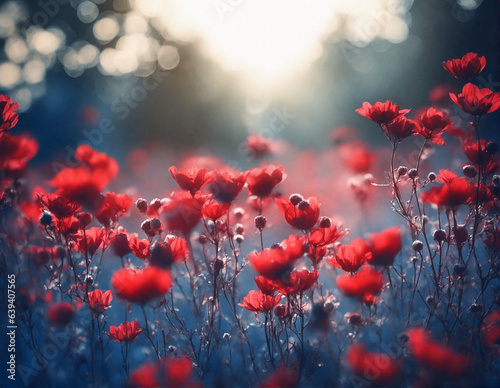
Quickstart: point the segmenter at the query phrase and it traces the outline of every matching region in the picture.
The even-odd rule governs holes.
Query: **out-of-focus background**
[[[64,159],[83,141],[122,160],[135,146],[143,144],[161,144],[173,150],[202,147],[230,159],[242,154],[241,145],[249,133],[258,133],[273,140],[285,139],[300,148],[326,148],[332,128],[345,124],[354,125],[367,141],[374,144],[385,140],[371,123],[354,112],[363,102],[390,99],[402,106],[417,109],[430,103],[429,94],[434,87],[445,84],[457,89],[462,85],[443,70],[441,62],[473,51],[487,57],[488,65],[477,82],[491,89],[499,89],[499,2],[495,0],[329,0],[315,1],[215,0],[211,1],[129,0],[49,0],[29,1],[0,1],[0,90],[20,103],[22,113],[19,128],[34,134],[41,146],[35,163]],[[494,134],[499,127],[488,118],[484,130]]]

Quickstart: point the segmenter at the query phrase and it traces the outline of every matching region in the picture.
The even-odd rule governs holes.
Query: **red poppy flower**
[[[274,199],[278,207],[285,217],[288,224],[298,229],[305,230],[311,229],[316,223],[319,217],[319,209],[320,205],[315,197],[311,197],[305,200],[298,194],[293,194],[290,198],[278,197]]]
[[[484,56],[480,57],[475,53],[467,53],[460,59],[454,59],[442,62],[442,64],[445,70],[449,72],[453,77],[467,80],[479,74],[483,70],[486,65],[486,60]]]
[[[131,385],[135,386],[152,388],[157,387],[165,387],[169,388],[180,387],[197,387],[200,385],[191,377],[192,373],[192,360],[185,356],[178,359],[171,357],[162,359],[155,363],[146,363],[136,370],[131,373],[130,380]]]
[[[482,330],[483,342],[488,346],[493,347],[500,344],[500,310],[494,310],[486,316],[483,322]]]
[[[354,247],[347,245],[340,246],[336,255],[327,259],[328,263],[347,272],[353,273],[357,271],[365,262],[365,261],[370,259],[372,255],[370,251],[364,254],[359,254]]]
[[[347,353],[346,358],[354,374],[377,385],[381,385],[388,386],[397,375],[399,371],[399,367],[395,360],[386,354],[369,352],[365,346],[361,344],[353,344],[349,346]]]
[[[104,293],[99,289],[94,290],[88,293],[89,303],[90,308],[94,311],[101,314],[110,307],[110,304],[112,300],[112,293],[110,289]]]
[[[246,140],[246,148],[250,155],[255,158],[259,158],[271,152],[271,142],[267,139],[259,135],[252,134],[248,136]]]
[[[71,216],[59,220],[55,224],[55,232],[70,238],[76,240],[78,236],[76,234],[80,231],[81,227],[81,223],[75,216]]]
[[[303,256],[303,255],[307,250],[306,241],[306,237],[299,237],[295,235],[290,235],[289,237],[281,242],[281,245],[285,250],[287,254],[291,260],[295,260]]]
[[[124,231],[120,231],[113,234],[111,238],[111,244],[113,248],[114,253],[118,256],[122,258],[132,252],[130,247],[129,240],[133,235],[128,233]]]
[[[337,286],[342,292],[348,296],[360,298],[359,299],[364,301],[365,298],[379,294],[383,290],[384,281],[383,274],[380,272],[367,266],[363,266],[362,269],[353,275],[349,274],[343,274],[337,277]]]
[[[486,151],[487,140],[483,139],[480,140],[480,157],[478,151],[479,147],[477,141],[470,137],[466,137],[463,141],[462,147],[466,155],[469,160],[474,166],[479,167],[479,162],[481,162],[481,168],[484,173],[491,173],[498,169],[498,163],[494,159],[495,155]]]
[[[18,114],[14,111],[19,108],[19,103],[13,103],[12,99],[8,96],[4,95],[0,95],[0,137],[2,133],[12,128],[17,124],[18,120]]]
[[[170,199],[164,203],[160,210],[160,216],[164,219],[167,229],[173,232],[178,231],[188,236],[192,230],[202,218],[202,213],[201,211],[204,203],[210,199],[211,195],[202,195],[199,191],[193,196],[189,193],[184,191],[182,192],[173,192]]]
[[[61,195],[71,200],[79,202],[93,209],[99,204],[98,200],[101,193],[112,179],[117,175],[119,168],[117,161],[104,153],[99,153],[87,145],[80,145],[75,152],[75,158],[82,164],[77,167],[67,167],[60,170],[52,180],[50,184],[58,189],[57,194]]]
[[[38,142],[28,136],[16,136],[5,133],[0,137],[0,170],[7,176],[13,178],[18,178],[23,175],[27,162],[37,154],[38,150]]]
[[[370,251],[372,255],[368,262],[373,265],[391,266],[394,262],[395,258],[402,248],[401,230],[397,227],[391,227],[380,232],[371,234],[368,244]],[[354,245],[358,250],[362,249],[361,243],[360,245]],[[356,244],[360,244],[357,241]]]
[[[290,369],[283,365],[281,365],[272,375],[260,384],[261,387],[266,388],[292,388],[297,386],[298,382],[298,373],[294,370]]]
[[[142,333],[142,329],[139,326],[137,321],[128,322],[126,321],[119,325],[118,327],[111,325],[109,329],[109,336],[112,340],[120,343],[123,342],[127,343],[132,341],[136,338]]]
[[[72,216],[72,215],[81,210],[82,207],[79,203],[71,201],[62,196],[57,195],[48,193],[39,193],[39,197],[43,205],[55,216],[60,219]]]
[[[269,196],[274,188],[286,177],[283,167],[277,167],[273,165],[263,168],[256,168],[252,169],[248,172],[247,179],[247,183],[248,189],[251,195],[255,195],[261,198]]]
[[[217,171],[215,177],[214,181],[210,184],[209,188],[214,198],[223,203],[232,202],[242,190],[245,183],[246,179],[247,172],[237,174],[237,173],[229,171]]]
[[[418,124],[414,121],[401,116],[396,119],[383,127],[389,140],[394,143],[399,143],[404,139],[416,133],[419,129]]]
[[[432,188],[428,191],[422,194],[422,201],[434,204],[438,206],[443,206],[447,208],[455,208],[468,202],[473,194],[475,187],[464,177],[459,177],[451,170],[440,170],[439,181],[445,183],[441,186]]]
[[[309,244],[319,247],[328,245],[332,244],[339,238],[345,235],[348,232],[344,230],[340,231],[336,225],[332,224],[328,227],[322,227],[321,225],[311,230],[308,236],[308,240]]]
[[[328,253],[328,247],[324,246],[320,247],[317,247],[313,245],[309,245],[308,256],[312,263],[315,267],[319,264]]]
[[[272,279],[269,279],[263,276],[258,276],[254,278],[255,282],[260,291],[267,295],[273,295],[276,293],[276,289],[275,284]]]
[[[476,86],[468,82],[463,88],[461,93],[457,95],[450,93],[450,97],[454,103],[458,105],[464,112],[475,116],[479,116],[494,112],[500,107],[500,92],[494,92],[487,88],[480,89]]]
[[[279,245],[277,245],[259,252],[252,252],[249,256],[250,262],[256,272],[265,277],[271,279],[277,278],[281,276],[292,268],[293,264],[297,258],[289,256],[284,248]]]
[[[230,203],[225,203],[219,204],[216,200],[212,199],[203,204],[202,209],[202,214],[206,217],[214,221],[215,221],[223,216],[228,210],[230,206]]]
[[[384,103],[380,102],[376,102],[372,105],[368,102],[364,102],[361,108],[356,109],[357,113],[379,124],[380,125],[384,124],[386,125],[398,118],[404,115],[410,111],[409,109],[400,110],[398,105],[394,104],[389,100]]]
[[[373,164],[375,158],[375,154],[371,151],[361,142],[357,142],[353,144],[346,144],[341,146],[338,150],[344,164],[354,173],[359,174],[366,173],[370,171]]]
[[[106,232],[102,229],[97,227],[93,227],[85,231],[85,235],[81,230],[78,236],[77,246],[79,251],[83,253],[84,255],[87,254],[92,258],[103,242],[104,237]]]
[[[60,303],[51,304],[48,309],[48,319],[51,324],[61,326],[65,326],[71,322],[75,313],[75,307],[71,304],[67,302],[58,302]]]
[[[138,258],[143,260],[144,259],[149,258],[150,254],[150,241],[147,239],[139,239],[137,236],[133,235],[129,235],[128,238],[128,244],[130,249]]]
[[[279,279],[273,280],[273,284],[274,290],[284,295],[295,295],[299,293],[302,293],[310,289],[317,280],[319,276],[318,270],[309,271],[307,270],[302,270],[298,271],[294,271],[287,275],[283,276]]]
[[[465,356],[455,352],[449,348],[436,342],[431,340],[430,335],[422,328],[415,328],[408,331],[409,343],[409,350],[418,361],[427,368],[439,373],[445,373],[451,377],[456,377],[464,373],[468,365],[468,360]]]
[[[188,191],[194,196],[195,193],[215,179],[215,172],[208,172],[206,168],[200,169],[193,167],[188,170],[178,169],[173,166],[169,168],[169,172],[182,190]]]
[[[281,300],[281,296],[273,296],[265,294],[259,290],[251,290],[248,294],[239,305],[249,310],[254,312],[259,313],[267,312],[273,309]]]
[[[159,242],[155,244],[151,249],[151,254],[150,261],[151,265],[163,268],[168,268],[173,264],[178,261],[185,261],[188,255],[188,252],[186,240],[182,238],[171,235],[168,235],[163,242]]]
[[[442,133],[451,127],[453,123],[446,114],[432,107],[422,114],[419,119],[419,125],[416,130],[416,135],[420,136],[438,145],[444,145],[445,143],[442,137]]]
[[[121,269],[115,272],[112,277],[111,282],[115,290],[117,296],[130,302],[143,304],[153,299],[164,295],[170,289],[171,281],[171,277],[169,272],[155,267],[148,267],[143,270],[125,269]]]
[[[97,219],[103,226],[108,227],[117,223],[119,218],[125,214],[130,208],[133,202],[131,198],[124,194],[116,194],[113,192],[108,192],[105,197],[103,202],[100,207],[100,208],[96,214]]]

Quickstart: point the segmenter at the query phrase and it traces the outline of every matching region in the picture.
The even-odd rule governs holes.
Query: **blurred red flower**
[[[130,208],[133,202],[131,198],[125,194],[116,194],[113,192],[108,192],[105,196],[104,200],[101,204],[100,209],[96,213],[96,217],[99,222],[104,226],[109,227],[117,223],[118,219],[126,213]]]
[[[104,294],[99,288],[95,290],[88,293],[89,305],[91,309],[99,314],[101,314],[110,307],[110,304],[112,300],[112,294],[111,290],[107,290]]]
[[[148,267],[143,270],[125,269],[120,269],[115,272],[112,277],[111,282],[114,288],[117,296],[130,302],[144,304],[155,298],[162,296],[170,289],[171,281],[171,277],[169,272],[155,267]]]
[[[500,345],[500,310],[494,310],[486,316],[483,322],[482,331],[483,341],[487,346],[494,347]]]
[[[395,360],[386,354],[369,352],[367,348],[363,345],[358,343],[349,346],[347,353],[346,358],[354,374],[377,385],[389,386],[399,372],[399,367]]]
[[[150,257],[150,241],[147,239],[140,239],[135,235],[129,235],[128,238],[128,244],[130,249],[136,256],[137,257],[142,260]]]
[[[494,92],[487,88],[480,89],[476,86],[468,82],[463,88],[461,93],[457,95],[453,93],[449,94],[452,101],[456,104],[465,112],[475,116],[479,116],[494,112],[495,111],[500,108],[500,92]]]
[[[65,326],[71,322],[75,313],[75,307],[71,304],[67,302],[61,302],[55,303],[50,305],[48,309],[48,319],[51,324],[61,326]]]
[[[274,188],[284,179],[287,178],[283,167],[277,167],[273,165],[269,165],[268,167],[260,168],[255,168],[248,171],[246,180],[249,191],[251,195],[255,195],[261,198],[269,196]]]
[[[319,209],[320,205],[315,197],[311,197],[305,200],[299,194],[295,194],[289,197],[291,198],[277,197],[274,199],[278,207],[284,216],[288,224],[298,229],[305,230],[311,229],[316,223],[319,217]]]
[[[484,56],[480,57],[475,53],[467,53],[460,59],[453,59],[443,62],[442,64],[445,70],[449,72],[453,77],[462,79],[467,80],[479,74],[483,70],[486,65],[486,60]]]
[[[271,376],[262,382],[261,382],[260,386],[264,388],[292,388],[298,386],[298,373],[294,370],[290,369],[282,364]]]
[[[130,382],[133,386],[148,387],[148,388],[161,387],[173,388],[176,387],[197,387],[200,385],[191,377],[192,373],[192,362],[190,358],[186,356],[184,356],[178,359],[172,357],[164,358],[155,363],[146,363],[131,373]]]
[[[118,327],[111,325],[109,329],[109,336],[112,340],[120,343],[123,342],[127,343],[132,341],[136,338],[142,333],[142,329],[139,326],[137,321],[128,322],[126,321],[119,325]]]
[[[130,234],[123,230],[119,230],[118,232],[113,234],[110,241],[113,248],[114,253],[118,256],[122,258],[133,251],[130,249],[129,239],[132,238],[133,234]]]
[[[361,108],[356,109],[357,113],[379,124],[380,125],[384,124],[386,125],[398,118],[404,115],[410,111],[409,109],[404,109],[400,110],[398,105],[393,104],[390,100],[383,103],[381,102],[375,102],[372,106],[368,101],[363,103]]]
[[[8,96],[0,94],[0,137],[6,131],[11,129],[17,124],[18,120],[18,114],[14,111],[19,108],[19,103],[13,103],[12,99]]]
[[[208,172],[208,170],[204,168],[200,169],[196,167],[190,168],[189,170],[177,169],[174,165],[168,169],[173,178],[181,189],[188,191],[194,196],[196,192],[211,182],[215,179],[215,172]]]
[[[255,158],[259,158],[271,152],[271,142],[267,139],[259,135],[254,134],[247,136],[246,143],[246,148],[250,155]]]
[[[281,300],[281,296],[273,296],[266,294],[259,290],[251,290],[244,298],[242,303],[239,303],[239,305],[251,311],[259,313],[267,312],[273,309]]]
[[[360,300],[364,300],[368,297],[369,298],[378,294],[382,291],[384,284],[384,279],[382,273],[365,265],[361,270],[354,274],[343,274],[337,277],[337,286],[342,292],[348,296],[360,298]]]
[[[223,216],[228,210],[230,206],[230,203],[225,203],[219,204],[216,200],[212,199],[203,204],[202,209],[202,214],[206,217],[214,221],[215,221]]]
[[[368,259],[368,264],[377,265],[389,266],[393,264],[396,256],[402,249],[402,240],[401,236],[402,232],[399,227],[391,227],[380,232],[371,234],[371,235],[366,247],[358,240],[350,244],[357,248],[358,254],[364,249],[368,249],[372,254],[370,259]]]
[[[409,350],[418,361],[427,368],[439,373],[445,373],[451,377],[457,377],[465,372],[468,365],[468,361],[467,357],[455,352],[449,348],[436,342],[431,340],[429,333],[422,328],[415,328],[408,331],[409,343]]]

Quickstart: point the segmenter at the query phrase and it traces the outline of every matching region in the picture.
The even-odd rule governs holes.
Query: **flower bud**
[[[261,231],[266,227],[267,221],[266,217],[260,215],[254,218],[256,219],[254,220],[256,228],[260,231]]]
[[[47,226],[51,225],[53,221],[53,217],[51,213],[45,210],[41,213],[39,220],[40,224],[43,226]]]
[[[87,226],[92,222],[93,216],[90,214],[86,212],[80,212],[76,217],[80,222],[83,228]]]
[[[481,313],[483,311],[484,307],[482,304],[479,304],[475,303],[471,305],[470,309],[471,313]]]
[[[446,231],[442,229],[439,229],[435,231],[433,236],[435,241],[439,243],[441,243],[446,240],[447,236],[447,235]]]
[[[324,228],[330,228],[332,224],[332,222],[330,218],[328,217],[321,217],[319,220],[319,227]]]
[[[467,228],[464,226],[458,226],[455,230],[455,240],[458,245],[462,245],[468,240],[469,236]]]
[[[408,171],[408,175],[410,179],[414,179],[418,177],[418,170],[415,168],[413,168]]]
[[[246,212],[245,211],[242,207],[238,207],[233,210],[233,214],[235,217],[237,222],[241,221],[245,215]]]
[[[279,304],[281,305],[277,305],[274,309],[274,314],[279,318],[283,318],[287,316],[287,309],[285,305]]]
[[[437,178],[436,173],[432,172],[431,171],[428,175],[428,179],[430,182],[434,182],[436,179]]]
[[[303,202],[303,197],[299,194],[294,194],[289,197],[291,203],[295,206],[297,206],[302,200]]]
[[[489,141],[486,145],[485,147],[485,151],[490,154],[493,155],[495,155],[498,151],[498,144],[494,141]]]
[[[412,248],[417,252],[421,252],[423,248],[423,244],[422,241],[418,240],[415,240],[412,244]]]
[[[455,276],[460,277],[464,276],[466,274],[467,270],[466,266],[462,264],[455,264],[453,268],[453,272]]]
[[[309,207],[310,205],[308,201],[306,200],[302,200],[297,206],[297,208],[301,211],[306,211]]]
[[[236,234],[234,237],[234,240],[237,244],[241,244],[244,240],[244,236],[240,234]]]
[[[397,170],[398,178],[407,174],[408,170],[409,169],[405,166],[399,166]]]
[[[162,205],[162,203],[160,199],[158,198],[154,198],[150,203],[150,207],[154,210],[158,210]]]
[[[238,223],[238,224],[235,225],[235,230],[236,234],[242,234],[240,235],[244,234],[244,227],[243,225]]]
[[[357,313],[350,313],[352,314],[347,314],[347,319],[350,325],[356,326],[361,325],[363,320],[362,319],[361,315]]]
[[[463,173],[465,177],[471,178],[475,177],[477,174],[477,172],[474,166],[472,165],[465,165],[463,168]]]
[[[150,221],[150,225],[151,229],[155,231],[159,231],[162,227],[162,225],[161,221],[157,218],[152,218]]]
[[[135,203],[138,210],[142,213],[146,213],[148,208],[148,204],[146,199],[140,198]]]
[[[198,237],[198,242],[203,245],[204,243],[205,245],[208,241],[208,239],[206,235],[202,234]]]

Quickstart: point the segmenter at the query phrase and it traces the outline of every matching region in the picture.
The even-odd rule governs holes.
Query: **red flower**
[[[117,223],[119,218],[125,214],[129,209],[132,204],[132,199],[128,196],[124,194],[116,194],[113,192],[108,192],[105,197],[103,202],[99,210],[96,214],[96,218],[103,226],[108,227],[113,225]]]
[[[77,239],[76,233],[78,233],[81,228],[81,223],[75,216],[71,216],[66,218],[60,219],[55,225],[54,231],[60,234],[70,237],[75,240]]]
[[[358,142],[354,144],[348,144],[342,145],[339,149],[340,155],[344,164],[354,173],[358,174],[363,173],[367,173],[372,168],[373,162],[375,158],[375,154],[371,151],[361,142]]]
[[[116,233],[111,237],[111,243],[115,254],[122,258],[133,251],[130,249],[129,239],[132,235],[123,231]]]
[[[467,53],[460,59],[453,59],[448,61],[444,61],[442,64],[445,70],[449,72],[453,77],[467,80],[479,74],[483,70],[486,65],[486,60],[484,56],[480,57],[475,53]]]
[[[339,238],[345,235],[348,232],[344,230],[339,232],[337,225],[331,225],[328,227],[324,227],[320,226],[312,229],[308,236],[308,240],[309,244],[319,247],[329,245],[335,242]]]
[[[139,239],[137,236],[133,235],[129,235],[128,238],[128,244],[131,251],[140,259],[144,259],[149,258],[150,254],[150,241],[147,239]]]
[[[395,143],[399,143],[404,139],[412,135],[418,131],[418,124],[414,121],[401,116],[396,119],[390,123],[385,125],[385,127],[386,135],[391,142]]]
[[[398,365],[393,358],[386,354],[378,353],[370,353],[364,345],[360,344],[354,344],[349,346],[347,353],[346,358],[354,374],[377,385],[381,385],[388,386],[398,373],[399,369]]]
[[[90,308],[99,314],[101,314],[110,307],[110,304],[112,300],[112,293],[110,289],[103,294],[102,290],[97,289],[88,293],[89,303]]]
[[[19,103],[13,103],[12,99],[8,96],[4,95],[0,95],[0,137],[2,133],[12,128],[17,124],[18,120],[18,114],[14,111],[19,108]]]
[[[272,281],[272,286],[274,290],[284,295],[295,295],[307,291],[317,280],[319,276],[318,270],[309,271],[307,270],[302,270],[300,271],[295,271],[286,276],[284,276],[280,279],[276,279]]]
[[[136,386],[152,388],[159,387],[165,387],[169,388],[178,387],[197,387],[200,385],[191,377],[192,371],[192,361],[186,356],[177,359],[172,357],[162,359],[155,363],[146,363],[136,370],[131,373],[130,380],[131,385]]]
[[[500,345],[500,310],[494,310],[486,316],[483,322],[482,330],[483,342],[488,346],[493,347],[496,345]]]
[[[128,322],[126,321],[121,324],[117,327],[112,325],[109,329],[109,336],[112,340],[120,343],[125,342],[127,343],[132,341],[136,338],[142,333],[142,329],[139,326],[137,321]]]
[[[181,232],[186,235],[188,235],[201,219],[202,215],[201,210],[204,203],[210,199],[210,195],[202,195],[198,192],[193,196],[189,193],[184,191],[182,192],[176,192],[172,193],[171,197],[168,201],[164,203],[160,210],[160,214],[163,218],[166,224],[168,230]]]
[[[212,199],[203,204],[202,209],[202,214],[206,217],[214,221],[215,221],[223,216],[228,210],[230,206],[230,203],[227,203],[219,204],[216,200]]]
[[[79,203],[71,201],[62,196],[59,196],[55,194],[48,194],[39,193],[39,197],[43,205],[55,216],[59,219],[67,218],[73,215],[77,212],[81,210],[82,207]]]
[[[78,250],[84,254],[88,254],[92,258],[101,245],[105,236],[105,232],[102,228],[94,227],[90,229],[85,231],[85,235],[81,230],[78,239],[78,243],[77,241]]]
[[[125,269],[121,269],[115,272],[112,277],[111,282],[115,290],[117,296],[130,302],[143,304],[153,299],[164,295],[169,290],[171,283],[171,277],[169,272],[155,267],[148,267],[143,270]]]
[[[471,137],[467,137],[463,142],[462,147],[467,157],[472,164],[478,168],[481,163],[481,168],[484,173],[490,173],[495,171],[498,167],[498,163],[494,159],[495,155],[487,152],[486,150],[487,140],[483,139],[480,140],[480,157],[478,151],[479,147],[477,142]]]
[[[468,359],[464,356],[451,350],[451,349],[445,346],[431,340],[430,335],[423,328],[415,328],[408,331],[409,341],[409,350],[420,363],[426,367],[439,373],[445,373],[452,377],[456,377],[462,374],[466,369],[468,365]]]
[[[269,196],[274,188],[286,177],[283,167],[278,167],[271,165],[265,168],[256,168],[252,169],[248,172],[247,179],[247,183],[250,194],[255,195],[261,198]]]
[[[304,230],[308,230],[314,226],[318,220],[319,216],[319,209],[320,205],[315,197],[311,197],[305,201],[299,194],[295,194],[288,198],[279,197],[274,199],[278,207],[285,217],[288,224],[298,229]]]
[[[364,254],[359,254],[354,247],[347,245],[343,245],[339,247],[338,254],[334,256],[327,259],[328,263],[347,272],[353,273],[357,271],[365,262],[365,261],[370,259],[372,255],[370,251]]]
[[[247,137],[246,143],[246,147],[250,155],[255,158],[259,158],[271,152],[271,142],[267,139],[259,135],[254,134]]]
[[[281,276],[292,268],[293,264],[296,260],[296,257],[290,256],[282,246],[277,245],[259,252],[252,252],[249,256],[250,262],[256,272],[265,277],[271,279],[277,278]]]
[[[446,114],[431,107],[419,117],[419,125],[416,130],[417,135],[429,140],[434,143],[438,145],[444,145],[445,143],[442,137],[442,133],[453,125],[453,123]]]
[[[380,232],[371,234],[368,244],[368,248],[372,255],[368,262],[373,265],[379,265],[388,266],[392,265],[397,254],[401,251],[402,247],[401,230],[397,227],[391,227]],[[363,249],[362,244],[356,242],[355,246],[359,253]]]
[[[119,170],[119,166],[115,159],[108,156],[104,153],[99,153],[87,145],[81,145],[76,149],[75,158],[82,164],[77,167],[67,167],[62,169],[52,180],[50,184],[58,189],[57,194],[61,195],[71,200],[79,202],[91,208],[95,208],[100,194],[111,180],[115,177]]]
[[[188,170],[178,169],[173,166],[169,168],[169,172],[177,183],[179,187],[183,190],[189,191],[193,195],[202,188],[215,179],[215,172],[208,172],[206,168],[200,169],[193,167]]]
[[[442,186],[432,188],[428,191],[422,194],[422,201],[434,204],[438,206],[443,206],[447,208],[455,208],[468,202],[473,194],[475,188],[466,178],[457,176],[456,173],[451,170],[440,170],[439,180],[444,183]]]
[[[298,382],[298,374],[297,372],[282,365],[271,375],[271,376],[261,383],[260,387],[267,388],[292,388],[297,386]]]
[[[361,108],[356,109],[357,113],[379,124],[380,125],[384,124],[386,125],[393,121],[399,117],[404,115],[410,111],[409,109],[400,110],[398,105],[393,104],[391,101],[387,101],[384,103],[380,102],[376,102],[372,105],[368,102],[364,102]]]
[[[26,167],[27,162],[37,154],[38,150],[38,142],[35,140],[27,136],[16,136],[5,133],[0,137],[0,170],[7,176],[13,178],[18,178],[22,176]]]
[[[383,274],[380,272],[367,266],[363,266],[361,270],[353,275],[348,274],[344,274],[337,277],[337,287],[347,296],[360,298],[360,300],[364,300],[378,294],[382,291],[384,283]]]
[[[461,93],[457,95],[450,93],[450,97],[454,103],[458,105],[464,112],[475,116],[479,116],[494,112],[500,107],[500,92],[494,92],[487,88],[480,89],[476,86],[468,82],[463,88]]]
[[[71,322],[75,313],[75,307],[67,302],[59,302],[61,303],[50,304],[48,311],[48,319],[51,324],[61,326],[65,326]]]
[[[238,174],[228,171],[218,171],[216,173],[214,181],[210,184],[209,188],[215,199],[223,203],[232,202],[242,190],[244,185],[246,181],[246,172]]]
[[[281,300],[281,296],[273,296],[265,294],[259,290],[257,291],[251,290],[248,294],[239,305],[251,311],[259,313],[267,312],[273,309]]]
[[[299,237],[295,235],[290,235],[289,237],[281,242],[281,245],[285,250],[290,259],[291,260],[295,260],[303,256],[303,254],[307,251],[307,247],[305,244],[306,240],[305,237]]]
[[[173,264],[178,261],[185,261],[187,257],[188,253],[187,245],[186,241],[182,238],[171,235],[168,235],[163,242],[159,242],[154,245],[151,249],[151,254],[150,261],[151,265],[158,267],[164,268],[168,268]]]

